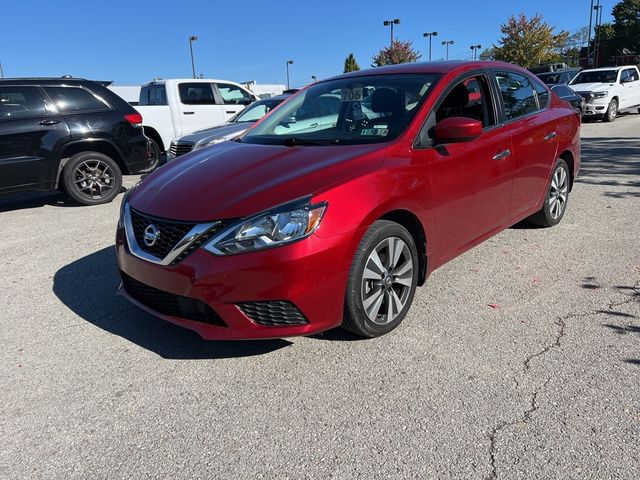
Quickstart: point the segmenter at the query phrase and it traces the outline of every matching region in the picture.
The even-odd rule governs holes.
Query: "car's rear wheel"
[[[607,122],[613,122],[617,116],[618,112],[618,103],[616,99],[612,99],[604,116],[604,121]]]
[[[118,194],[122,185],[122,174],[120,168],[114,160],[104,154],[96,152],[83,152],[72,156],[63,169],[63,181],[65,190],[70,197],[77,202],[84,205],[96,205],[111,202]]]
[[[557,162],[553,171],[543,206],[537,213],[528,218],[528,221],[538,226],[549,227],[556,225],[560,222],[566,210],[569,195],[570,181],[569,169],[565,160],[561,158]]]
[[[374,223],[361,240],[351,265],[346,294],[343,327],[356,335],[371,338],[388,333],[399,325],[406,315],[412,303],[417,283],[419,266],[415,243],[412,236],[403,226],[391,221],[379,220]]]

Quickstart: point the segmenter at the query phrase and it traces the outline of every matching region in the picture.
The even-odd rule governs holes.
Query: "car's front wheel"
[[[72,156],[65,166],[63,172],[63,181],[65,190],[70,197],[77,202],[84,205],[97,205],[111,202],[118,194],[122,185],[122,173],[116,162],[111,158],[99,152],[83,152]]]
[[[419,266],[415,243],[412,236],[403,226],[391,221],[379,220],[374,223],[361,240],[351,266],[347,287],[343,327],[357,335],[370,338],[382,335],[389,332],[399,325],[406,315],[412,303],[417,283]]]
[[[528,221],[538,226],[549,227],[556,225],[560,222],[565,212],[569,196],[570,182],[569,168],[564,159],[560,158],[555,165],[547,191],[547,194],[542,208],[536,213],[527,219]]]
[[[618,112],[618,103],[616,99],[612,99],[604,116],[604,121],[607,122],[613,122],[617,116]]]

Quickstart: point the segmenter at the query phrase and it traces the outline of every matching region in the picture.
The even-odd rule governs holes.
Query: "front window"
[[[314,84],[294,97],[244,136],[241,140],[248,143],[275,144],[315,144],[322,145],[376,143],[387,142],[396,138],[406,129],[439,77],[437,74],[396,74],[392,75],[375,75],[343,78]]]
[[[256,102],[240,112],[236,117],[230,120],[230,122],[256,122],[282,102],[282,100],[262,100],[257,102]]]
[[[591,83],[615,83],[617,79],[618,70],[604,70],[602,71],[587,71],[579,73],[571,82],[572,85],[576,84]]]

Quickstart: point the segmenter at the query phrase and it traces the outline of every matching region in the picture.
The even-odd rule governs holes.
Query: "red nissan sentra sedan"
[[[140,307],[168,321],[194,330],[206,339],[242,339],[306,335],[340,326],[367,338],[391,332],[408,313],[415,291],[435,268],[524,218],[543,226],[553,226],[562,219],[580,162],[579,120],[569,104],[558,99],[535,76],[517,66],[493,62],[448,62],[400,65],[361,71],[318,82],[297,93],[236,141],[230,141],[183,156],[147,177],[125,195],[116,240],[118,263],[122,277],[121,293]],[[480,93],[470,102],[468,84],[478,85]]]

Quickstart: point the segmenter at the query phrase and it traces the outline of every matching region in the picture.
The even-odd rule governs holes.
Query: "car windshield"
[[[617,78],[618,70],[604,70],[602,71],[587,71],[579,73],[573,80],[571,83],[572,85],[576,84],[587,83],[615,83]]]
[[[276,100],[270,99],[261,100],[254,103],[247,107],[234,117],[229,120],[230,123],[245,122],[255,122],[268,113],[283,101],[283,99]]]
[[[247,133],[240,141],[250,143],[296,145],[324,145],[378,143],[390,141],[398,136],[408,125],[440,76],[436,74],[394,74],[347,77],[314,84],[294,97],[283,106]]]

